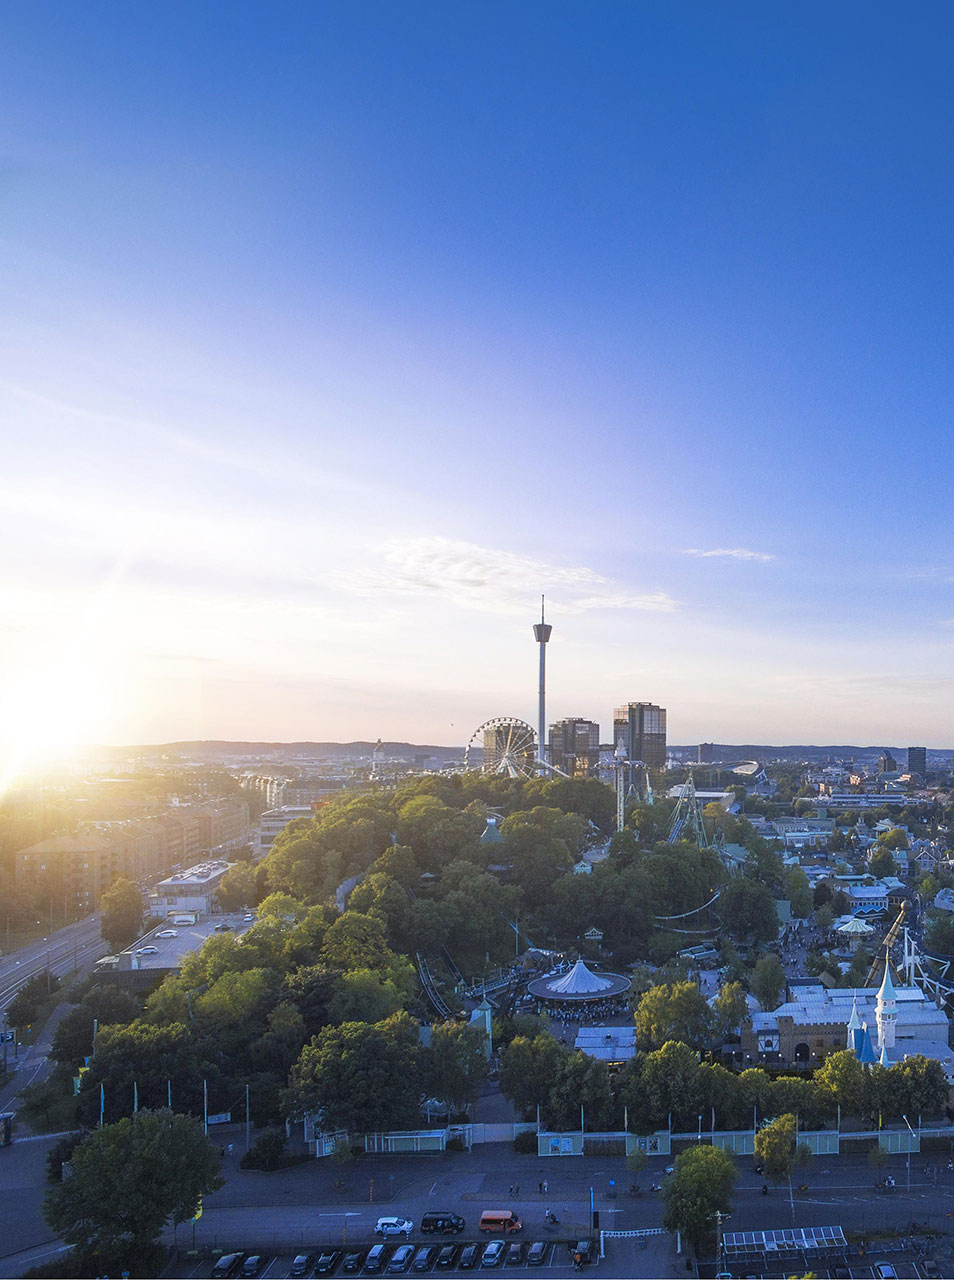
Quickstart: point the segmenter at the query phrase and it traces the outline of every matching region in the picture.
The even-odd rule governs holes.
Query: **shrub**
[[[524,1131],[517,1134],[514,1139],[514,1149],[516,1153],[521,1154],[536,1155],[538,1150],[537,1135],[535,1131]]]
[[[273,1171],[283,1167],[286,1163],[285,1151],[287,1139],[284,1129],[277,1126],[268,1126],[260,1134],[240,1162],[241,1168]]]
[[[445,1146],[445,1151],[463,1152],[466,1148],[462,1137],[455,1135],[447,1140]]]

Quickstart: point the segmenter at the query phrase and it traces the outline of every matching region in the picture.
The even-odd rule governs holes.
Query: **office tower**
[[[596,776],[599,763],[600,733],[598,724],[587,719],[571,717],[551,725],[549,732],[549,764],[570,776]]]
[[[702,743],[698,745],[697,754],[697,762],[701,764],[707,764],[712,763],[717,760],[716,746],[712,743]]]
[[[924,776],[927,772],[926,747],[909,747],[907,750],[907,762],[908,772]]]
[[[664,769],[666,761],[666,709],[650,703],[632,702],[615,709],[614,715],[614,747],[622,742],[628,759],[633,762],[641,761],[651,769]]]
[[[879,758],[879,772],[886,773],[892,773],[898,771],[897,761],[886,748]]]

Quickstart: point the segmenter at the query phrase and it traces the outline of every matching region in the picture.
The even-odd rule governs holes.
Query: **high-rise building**
[[[614,748],[622,741],[628,760],[641,761],[651,769],[664,769],[666,760],[666,709],[651,703],[631,702],[614,710]]]
[[[716,744],[710,743],[702,743],[698,745],[697,754],[697,762],[701,764],[707,764],[715,762],[717,758]]]
[[[897,772],[898,768],[897,762],[887,747],[878,758],[879,772],[884,773],[890,773]]]
[[[599,764],[600,742],[600,732],[598,723],[582,718],[571,717],[551,725],[549,731],[549,763],[569,776],[583,777],[596,775]]]
[[[907,762],[908,772],[924,776],[927,772],[927,760],[925,747],[909,747],[907,750]]]

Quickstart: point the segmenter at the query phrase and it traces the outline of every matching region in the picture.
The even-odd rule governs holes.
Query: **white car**
[[[882,1262],[875,1265],[875,1275],[881,1280],[897,1280],[897,1272],[892,1264]]]
[[[413,1221],[400,1217],[382,1217],[377,1220],[375,1234],[382,1237],[403,1235],[409,1238],[415,1229]]]
[[[156,937],[165,939],[178,937],[178,930],[174,929],[164,929],[157,932]]]
[[[159,948],[153,945],[147,945],[137,949],[136,954],[139,955],[151,955],[158,954]]]

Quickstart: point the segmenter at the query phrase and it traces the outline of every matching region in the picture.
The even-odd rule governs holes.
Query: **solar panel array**
[[[732,1232],[723,1234],[723,1251],[726,1257],[744,1254],[776,1254],[788,1252],[829,1250],[838,1251],[845,1249],[847,1244],[842,1228],[835,1226],[824,1226],[748,1232]]]

